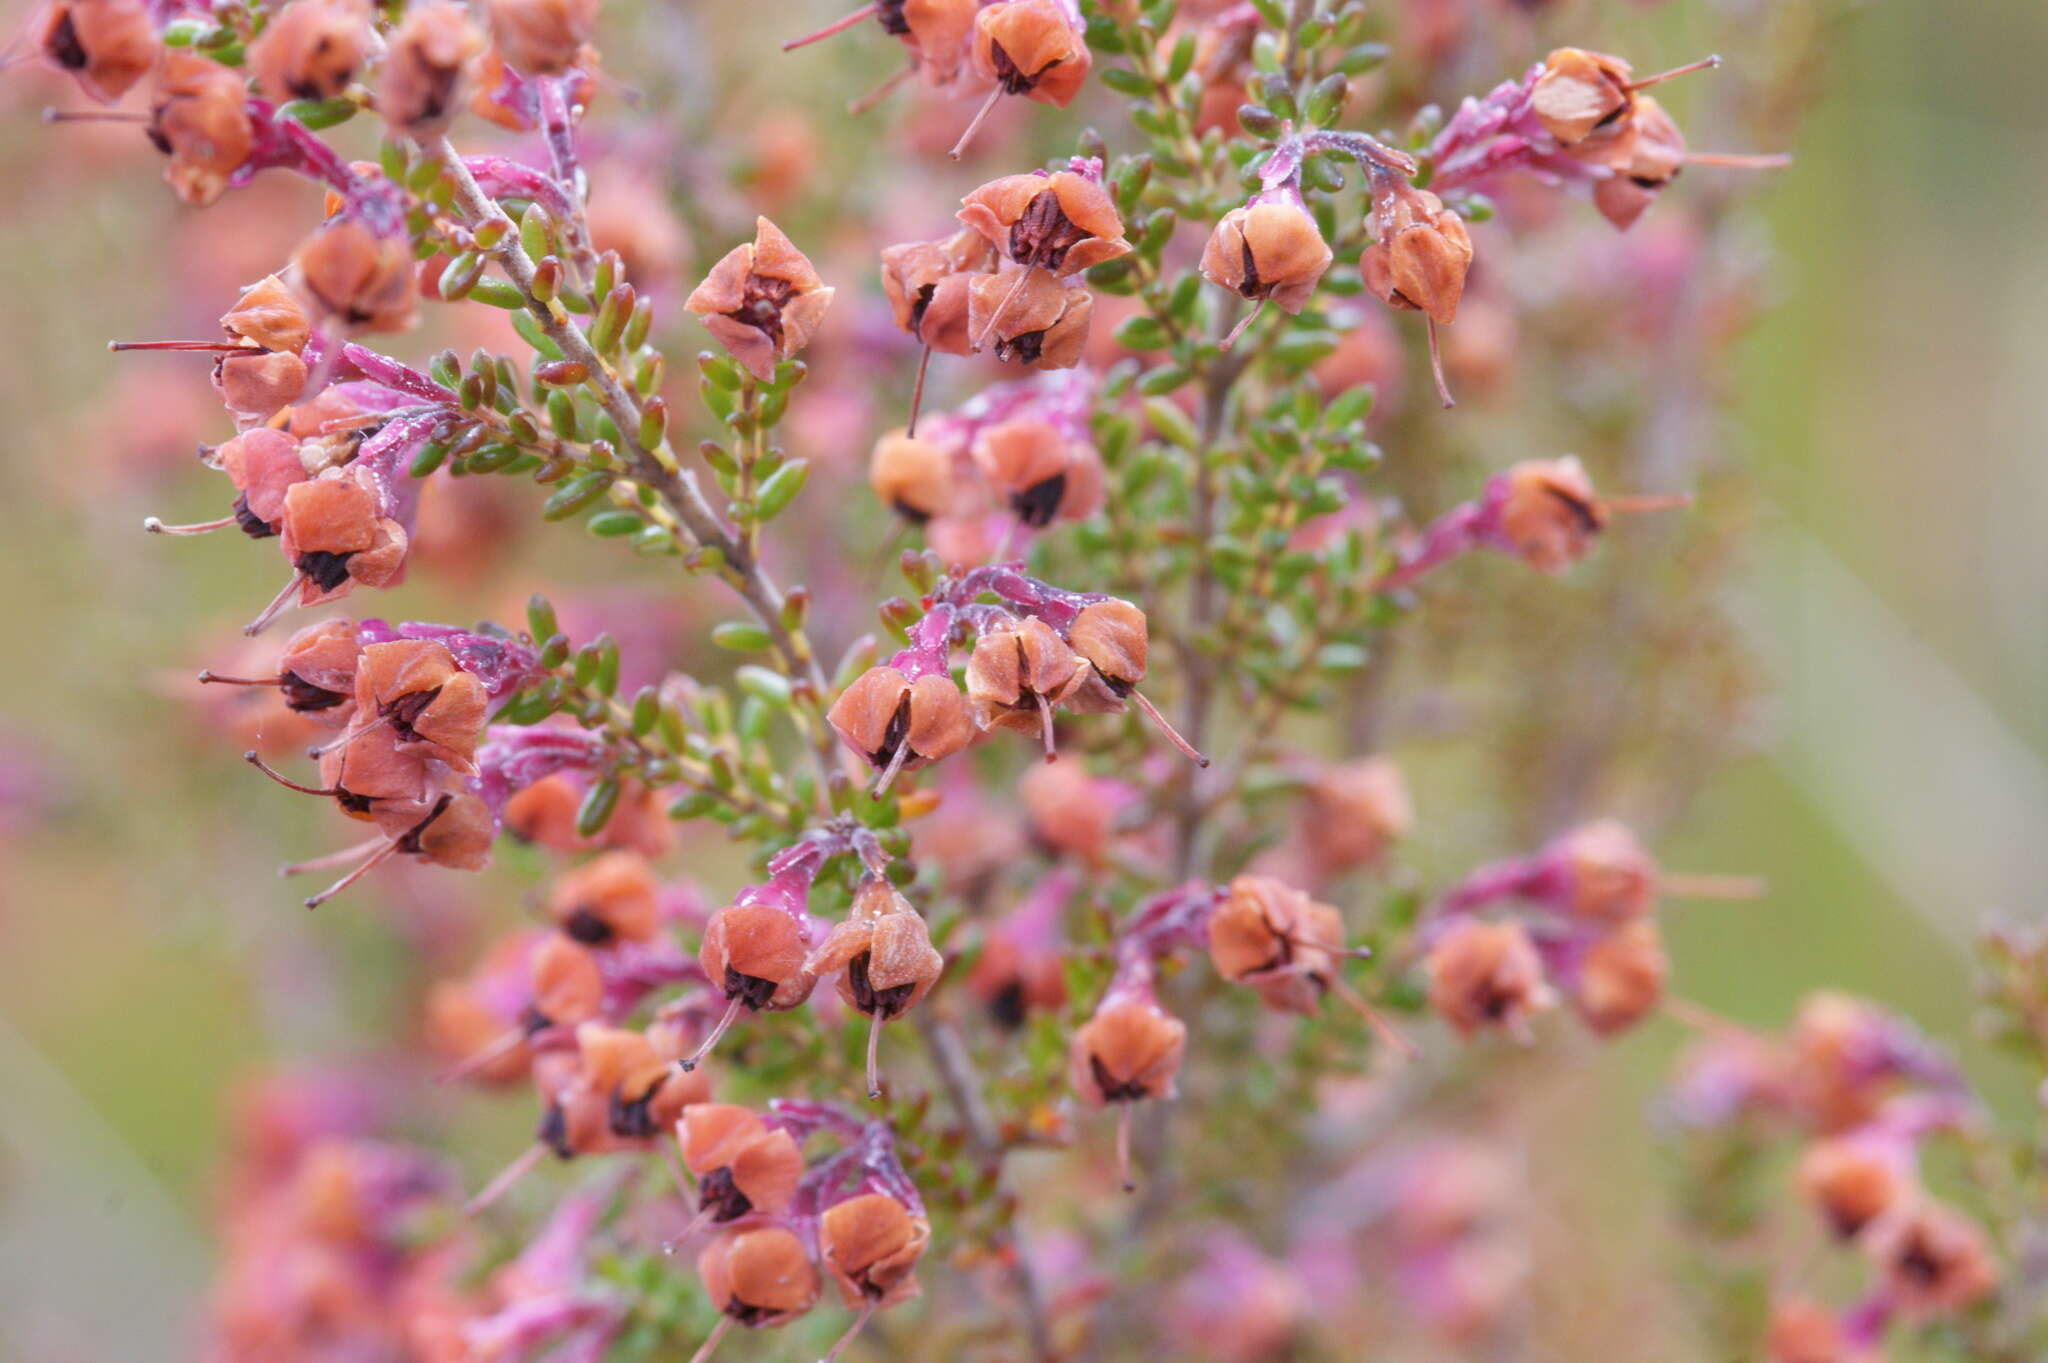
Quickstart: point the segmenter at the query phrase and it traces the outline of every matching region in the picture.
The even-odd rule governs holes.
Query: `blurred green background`
[[[1732,1018],[1776,1025],[1803,991],[1823,982],[1885,999],[1954,1043],[2003,1104],[2026,1104],[2025,1080],[1970,1044],[1969,937],[1986,915],[2039,916],[2048,870],[2048,296],[2042,184],[2048,184],[2048,8],[2036,0],[1900,3],[1858,7],[1837,26],[1793,170],[1763,193],[1779,298],[1743,346],[1736,439],[1763,510],[1734,602],[1770,686],[1756,753],[1724,769],[1659,853],[1673,867],[1768,876],[1763,902],[1676,909],[1670,921],[1679,992]],[[359,899],[307,916],[272,875],[277,859],[326,850],[334,822],[261,789],[232,756],[242,744],[201,730],[167,688],[228,648],[235,626],[276,584],[254,581],[244,541],[155,541],[135,531],[141,515],[211,516],[213,489],[195,473],[109,451],[183,433],[204,417],[174,410],[199,373],[166,356],[130,361],[176,380],[150,388],[100,350],[108,336],[151,333],[257,272],[207,257],[280,249],[316,206],[298,185],[204,218],[172,208],[130,131],[44,130],[34,116],[60,89],[38,73],[17,72],[0,91],[0,250],[11,308],[0,371],[4,615],[15,660],[0,678],[0,1240],[0,1358],[133,1361],[183,1356],[208,1273],[205,1220],[230,1086],[255,1065],[336,1050],[377,1004],[334,980],[402,976],[399,957],[432,938],[419,902],[380,910]],[[1668,1258],[1654,1153],[1641,1117],[1684,1035],[1661,1023],[1576,1065],[1534,1105],[1541,1197],[1562,1245],[1567,1215],[1604,1233],[1570,1245],[1585,1270],[1556,1286],[1560,1357],[1634,1337],[1643,1357],[1680,1356],[1661,1326],[1633,1337],[1645,1265]],[[542,536],[501,587],[407,591],[392,615],[475,614],[563,571],[595,584],[605,569]],[[1564,4],[1615,45],[1682,53],[1688,0],[1661,6]]]

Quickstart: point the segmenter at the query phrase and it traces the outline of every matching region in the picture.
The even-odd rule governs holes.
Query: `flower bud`
[[[1249,300],[1269,300],[1293,315],[1304,309],[1334,257],[1313,216],[1298,202],[1284,199],[1253,203],[1229,211],[1218,223],[1205,246],[1200,268],[1206,279]]]
[[[1419,309],[1440,326],[1454,321],[1474,252],[1462,218],[1445,207],[1435,194],[1403,186],[1374,217],[1380,234],[1362,255],[1360,266],[1367,290],[1397,309]]]
[[[138,0],[59,0],[42,12],[35,44],[47,62],[70,73],[87,96],[103,104],[115,103],[150,71],[159,50],[158,36],[146,6]]]
[[[996,358],[1043,370],[1072,368],[1080,363],[1093,309],[1093,296],[1085,287],[1064,285],[1053,273],[1032,267],[1021,273],[1013,266],[995,274],[973,276],[968,287],[968,329],[978,348],[992,345]]]
[[[1662,998],[1669,965],[1654,918],[1639,918],[1621,925],[1594,942],[1586,951],[1571,982],[1572,1003],[1590,1028],[1603,1035],[1612,1035],[1632,1027],[1656,1008]]]
[[[892,1196],[866,1192],[828,1208],[819,1220],[819,1245],[827,1273],[838,1286],[843,1303],[850,1308],[890,1305],[916,1297],[920,1291],[914,1270],[930,1239],[929,1224]]]
[[[404,236],[381,236],[359,221],[343,218],[326,223],[303,242],[294,253],[294,262],[306,291],[314,301],[348,327],[371,331],[395,331],[407,328],[415,322],[418,293],[412,252]]]
[[[820,1277],[798,1236],[781,1226],[766,1226],[734,1231],[722,1236],[701,1252],[697,1264],[708,1297],[727,1316],[755,1329],[781,1325],[807,1312],[816,1302],[821,1289]]]
[[[702,318],[706,327],[749,372],[764,382],[773,378],[777,361],[793,356],[811,341],[835,291],[825,286],[807,258],[766,217],[760,217],[754,242],[734,248],[716,264],[685,302],[686,309]]]
[[[879,499],[909,521],[922,523],[946,510],[953,493],[953,461],[951,455],[933,442],[908,436],[900,429],[885,434],[875,445],[869,464],[869,482]]]
[[[205,207],[215,202],[250,156],[254,140],[242,75],[205,57],[173,49],[164,54],[152,100],[148,133],[154,145],[172,159],[165,176],[181,200],[192,207]]]
[[[589,947],[602,948],[620,941],[646,942],[657,935],[659,917],[658,888],[645,859],[632,851],[612,851],[601,855],[559,878],[549,897],[550,916],[566,936]]]
[[[445,0],[410,7],[392,35],[377,85],[377,109],[394,131],[418,138],[445,133],[459,105],[467,70],[484,48],[483,35],[465,7]]]
[[[1057,0],[995,0],[977,12],[972,52],[975,71],[983,78],[994,82],[1006,93],[1065,108],[1085,84],[1091,58],[1081,32]]]
[[[1122,222],[1109,196],[1098,180],[1070,171],[1062,171],[1048,176],[1039,172],[1008,176],[986,183],[966,196],[957,217],[1015,265],[1041,268],[1058,276],[1070,275],[1130,252],[1130,246],[1122,234]]]
[[[1427,959],[1430,1007],[1461,1036],[1469,1037],[1485,1027],[1498,1027],[1526,1040],[1530,1015],[1552,1005],[1554,995],[1545,980],[1542,961],[1525,927],[1517,920],[1488,921],[1465,918],[1454,925],[1431,947]]]
[[[280,103],[296,99],[327,100],[343,94],[364,60],[371,40],[368,7],[362,0],[291,0],[271,16],[261,35],[248,48],[248,65],[263,95]]]
[[[1311,856],[1324,875],[1379,863],[1391,843],[1407,835],[1413,824],[1413,808],[1402,772],[1390,757],[1376,756],[1328,767],[1318,772],[1305,791],[1307,808],[1300,826]]]

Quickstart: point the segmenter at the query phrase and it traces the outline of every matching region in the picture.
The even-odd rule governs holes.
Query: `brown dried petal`
[[[1116,689],[1125,691],[1142,681],[1146,673],[1148,653],[1147,619],[1139,608],[1118,598],[1088,604],[1079,613],[1067,632],[1068,645]]]

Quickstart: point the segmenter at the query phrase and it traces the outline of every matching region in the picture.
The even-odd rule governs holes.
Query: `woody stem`
[[[914,1010],[911,1015],[949,1101],[965,1127],[968,1146],[979,1157],[999,1168],[1007,1152],[984,1095],[984,1088],[955,1021],[928,1006]],[[1052,1363],[1057,1356],[1052,1339],[1045,1297],[1034,1268],[1008,1227],[993,1232],[993,1249],[1008,1251],[1006,1257],[1020,1305],[1031,1357],[1038,1363]]]
[[[1204,636],[1216,618],[1219,586],[1207,553],[1219,515],[1219,491],[1212,456],[1224,438],[1231,390],[1249,362],[1249,354],[1222,353],[1208,363],[1203,372],[1193,480],[1193,503],[1189,533],[1195,556],[1189,592],[1187,618],[1180,634],[1185,641],[1186,694],[1179,733],[1191,751],[1201,752],[1207,744],[1215,681],[1214,660],[1205,650]],[[1183,880],[1196,873],[1205,807],[1200,780],[1191,775],[1181,792],[1175,830],[1175,878]],[[1215,310],[1210,322],[1211,340],[1220,341],[1231,329],[1238,304],[1234,297]]]
[[[677,538],[690,547],[714,550],[719,554],[718,575],[742,600],[768,634],[782,668],[795,684],[797,700],[818,718],[826,701],[827,679],[804,631],[785,622],[786,595],[713,508],[692,472],[681,468],[665,438],[650,448],[639,439],[643,414],[640,402],[557,303],[543,302],[534,290],[535,268],[522,247],[519,233],[498,204],[483,191],[459,154],[445,138],[436,139],[427,149],[440,160],[454,190],[454,202],[473,228],[491,222],[504,222],[503,236],[487,252],[521,294],[527,309],[566,359],[583,364],[599,403],[619,431],[621,450],[636,479],[655,491],[676,522]],[[806,722],[803,727],[821,776],[820,799],[826,798],[835,768],[832,736],[823,722]]]

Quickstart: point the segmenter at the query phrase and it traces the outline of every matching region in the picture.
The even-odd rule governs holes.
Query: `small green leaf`
[[[710,638],[715,645],[736,652],[764,652],[772,647],[772,639],[764,627],[755,622],[734,620],[721,623],[711,631]]]

